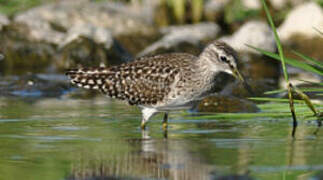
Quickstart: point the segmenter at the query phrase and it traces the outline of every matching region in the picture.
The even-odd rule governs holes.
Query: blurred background
[[[0,179],[77,179],[84,180],[107,179],[226,179],[309,179],[314,176],[323,179],[323,143],[320,138],[321,132],[316,129],[316,120],[308,108],[303,104],[295,104],[300,125],[295,140],[290,138],[291,126],[291,117],[284,90],[274,94],[265,92],[286,87],[279,61],[263,55],[248,46],[249,45],[277,54],[276,43],[260,0],[0,0]],[[70,85],[64,73],[68,68],[118,65],[144,55],[173,52],[185,52],[198,55],[208,43],[214,40],[221,40],[226,42],[239,52],[239,69],[246,78],[254,93],[250,95],[240,83],[234,81],[230,82],[216,95],[204,99],[197,108],[195,114],[180,112],[171,114],[168,134],[164,134],[160,129],[162,116],[156,116],[149,124],[149,132],[140,132],[139,127],[141,116],[137,108],[104,97],[93,91],[84,91]],[[309,90],[305,92],[314,100],[316,109],[322,111],[322,94],[323,0],[266,0],[283,45],[286,56],[304,62],[295,52],[299,52],[318,61],[306,62],[312,66],[306,69],[288,65],[288,72],[294,85]],[[280,98],[269,102],[252,100],[248,97]]]
[[[2,56],[0,62],[0,72],[1,78],[6,77],[5,82],[23,79],[26,75],[37,74],[35,81],[40,80],[49,81],[45,86],[52,86],[48,76],[39,77],[39,74],[52,75],[62,74],[66,69],[83,66],[113,65],[122,63],[143,55],[172,52],[186,52],[198,55],[206,44],[215,39],[226,41],[240,53],[242,71],[244,75],[256,81],[260,79],[262,85],[267,87],[259,91],[259,95],[266,90],[278,87],[280,75],[279,63],[264,57],[245,45],[248,44],[272,52],[276,52],[274,37],[267,23],[261,1],[249,0],[127,0],[0,0],[0,52]],[[322,37],[318,31],[322,31],[322,0],[269,0],[268,4],[286,51],[287,56],[296,57],[288,50],[293,49],[305,54],[315,59],[322,59]],[[303,74],[294,69],[290,69],[292,75],[303,76],[319,81],[320,77]],[[13,90],[18,87],[2,87],[0,95]],[[56,80],[64,78],[50,76]],[[19,88],[23,88],[24,83],[20,84]],[[16,81],[11,85],[17,85]],[[67,89],[63,85],[62,89]]]

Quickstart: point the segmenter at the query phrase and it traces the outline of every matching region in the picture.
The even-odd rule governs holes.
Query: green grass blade
[[[280,39],[276,30],[276,28],[273,21],[268,8],[266,4],[265,0],[261,0],[266,14],[267,18],[274,33],[275,41],[278,49],[281,62],[284,75],[286,82],[289,82],[289,80],[285,63],[285,58],[283,52],[282,46],[280,40]]]
[[[305,55],[301,53],[294,50],[292,52],[299,57],[305,60],[306,61],[307,61],[313,64],[319,66],[317,67],[323,68],[323,63],[317,60],[315,60],[315,59]]]
[[[318,82],[314,82],[305,80],[300,80],[299,78],[299,81],[301,81],[311,85],[323,86],[323,83]]]
[[[265,95],[269,95],[274,94],[285,92],[288,90],[284,89],[278,89],[276,90],[268,91],[264,92]]]
[[[294,59],[290,58],[285,58],[285,61],[286,63],[298,68],[302,69],[306,71],[312,72],[319,75],[323,75],[323,71],[312,66],[306,63],[298,61]],[[252,48],[265,55],[277,60],[281,60],[280,56],[274,53],[258,48],[248,45],[247,46]]]
[[[313,104],[308,96],[300,90],[298,88],[294,87],[293,86],[294,91],[304,100],[307,105],[312,111],[314,114],[315,115],[317,115],[317,112]]]
[[[248,100],[262,101],[277,102],[289,102],[289,99],[278,98],[274,98],[260,97],[252,97],[247,99],[250,99]],[[294,100],[295,103],[305,103],[301,100]]]
[[[290,113],[288,109],[286,112],[269,112],[251,113],[220,113],[209,115],[194,116],[194,120],[201,119],[226,119],[235,120],[248,119],[261,118],[261,120],[265,120],[268,118],[270,119],[275,118],[290,118]],[[313,115],[311,111],[301,111],[301,113],[300,113],[302,117],[313,117]]]
[[[298,88],[303,92],[323,92],[323,88]],[[279,90],[268,91],[263,94],[266,94],[267,95],[280,93],[288,91],[285,89],[277,89]]]

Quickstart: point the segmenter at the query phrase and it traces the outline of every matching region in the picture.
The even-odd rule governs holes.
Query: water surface
[[[28,180],[67,179],[92,179],[100,177],[116,177],[134,179],[208,179],[231,174],[247,175],[257,179],[308,179],[323,170],[323,134],[321,130],[316,137],[312,133],[317,129],[312,120],[301,120],[295,141],[290,137],[291,129],[291,118],[276,119],[270,118],[239,119],[219,119],[211,118],[205,119],[197,114],[191,114],[184,112],[177,112],[170,114],[170,123],[168,133],[163,132],[161,126],[162,115],[158,115],[151,120],[146,131],[142,132],[139,128],[141,115],[138,109],[119,102],[101,98],[90,100],[56,99],[29,100],[1,98],[0,105],[0,179],[24,179]]]

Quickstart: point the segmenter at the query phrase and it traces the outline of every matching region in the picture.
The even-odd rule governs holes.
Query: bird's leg
[[[165,140],[166,139],[168,138],[168,130],[166,128],[163,132],[163,136]]]
[[[157,110],[152,108],[143,108],[142,111],[143,116],[142,119],[141,124],[141,128],[143,131],[146,127],[146,123],[148,122],[149,118],[150,118],[157,113]]]
[[[168,112],[165,112],[162,124],[164,130],[167,130],[168,122]]]
[[[150,139],[149,132],[148,130],[143,130],[141,131],[142,135],[142,139],[146,139],[146,140]]]
[[[147,120],[144,118],[142,118],[141,125],[141,129],[144,130],[146,129],[146,124]]]

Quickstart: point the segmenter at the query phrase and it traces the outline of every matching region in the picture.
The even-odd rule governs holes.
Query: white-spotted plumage
[[[173,53],[150,56],[145,56],[128,63],[122,64],[118,66],[107,67],[74,69],[70,70],[66,73],[70,78],[72,83],[87,89],[98,89],[103,93],[111,97],[126,101],[131,105],[137,105],[142,108],[143,117],[142,122],[143,127],[149,118],[158,112],[166,112],[174,110],[191,108],[200,100],[213,92],[221,90],[228,79],[227,73],[234,74],[237,68],[236,60],[237,58],[235,51],[229,46],[222,42],[215,41],[207,46],[202,53],[198,57],[185,53]]]

